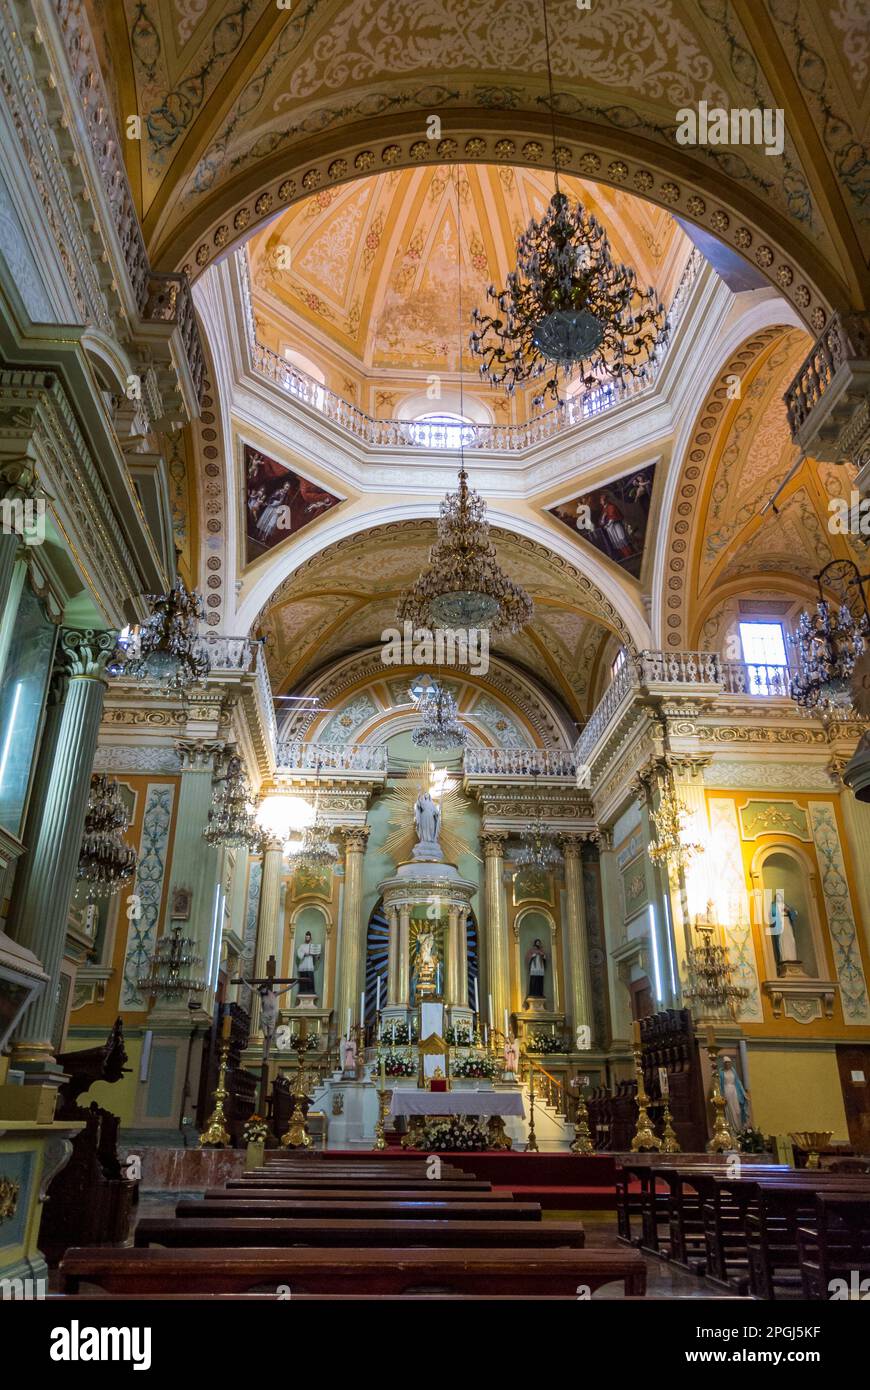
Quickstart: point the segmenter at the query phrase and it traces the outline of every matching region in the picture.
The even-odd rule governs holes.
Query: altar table
[[[517,1116],[524,1119],[525,1113],[522,1095],[518,1092],[473,1091],[439,1092],[433,1093],[426,1090],[394,1089],[389,1114],[394,1117],[403,1116],[467,1115],[474,1116]]]

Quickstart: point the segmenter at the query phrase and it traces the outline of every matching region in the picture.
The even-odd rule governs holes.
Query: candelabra
[[[638,1112],[636,1128],[631,1144],[631,1152],[661,1151],[661,1143],[655,1134],[648,1113],[649,1100],[646,1093],[642,1067],[642,1050],[639,1042],[634,1048],[635,1073],[637,1090],[636,1097]]]
[[[715,1043],[711,1036],[707,1042],[706,1052],[711,1064],[712,1084],[710,1099],[714,1113],[713,1134],[706,1147],[708,1152],[731,1152],[737,1150],[738,1144],[728,1125],[726,1117],[726,1106],[720,1083],[718,1065],[718,1055]]]
[[[230,1135],[226,1127],[224,1104],[229,1094],[225,1084],[229,1053],[229,1040],[224,1040],[221,1050],[217,1085],[214,1094],[214,1109],[205,1129],[199,1140],[200,1146],[211,1146],[222,1147],[230,1144]]]
[[[197,972],[203,968],[203,960],[195,951],[195,940],[181,936],[181,926],[175,925],[169,934],[161,938],[156,944],[154,952],[148,959],[148,970],[137,978],[137,987],[143,994],[171,999],[202,993],[206,986],[205,977]]]
[[[250,852],[256,852],[262,841],[262,832],[257,823],[255,810],[251,800],[246,774],[240,758],[234,754],[229,759],[224,777],[216,782],[214,787],[212,805],[208,813],[208,822],[203,831],[203,836],[211,845],[246,848]]]
[[[578,1088],[574,1127],[574,1138],[570,1146],[570,1151],[577,1154],[586,1155],[594,1153],[594,1148],[591,1138],[588,1122],[588,1112],[581,1088],[578,1082]]]
[[[190,687],[204,680],[210,672],[210,661],[200,642],[199,629],[206,616],[202,597],[196,592],[188,591],[181,577],[177,575],[172,586],[164,595],[146,595],[152,610],[143,624],[118,640],[118,653],[109,668],[109,674],[140,680],[154,681],[168,691],[184,695]]]
[[[748,996],[748,990],[732,983],[732,969],[725,948],[713,940],[716,928],[713,923],[696,920],[695,927],[702,939],[702,945],[688,951],[686,959],[689,986],[684,992],[685,999],[692,1005],[697,1007],[697,1016],[719,1017],[725,1014],[736,1020],[740,1005]]]

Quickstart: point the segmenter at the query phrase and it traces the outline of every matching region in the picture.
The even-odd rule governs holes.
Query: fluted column
[[[281,897],[281,885],[283,866],[283,841],[281,837],[266,835],[263,840],[263,856],[258,913],[254,974],[257,979],[265,978],[269,957],[277,954],[277,931]],[[255,990],[252,997],[251,1037],[263,1041],[260,1026],[260,1000]]]
[[[509,941],[506,898],[504,884],[504,843],[507,838],[506,832],[486,832],[481,837],[485,855],[486,921],[488,973],[487,990],[482,991],[480,1001],[483,1017],[487,1018],[487,992],[492,995],[493,1013],[493,1026],[502,1028],[505,1010],[510,1011]]]
[[[566,1002],[572,1029],[586,1025],[592,1030],[593,1022],[582,872],[582,840],[575,836],[564,836],[562,842],[565,864],[566,904],[566,921],[564,925],[568,960],[566,987]]]
[[[464,905],[457,909],[456,932],[456,956],[457,966],[454,1002],[464,1008],[469,1008],[468,967],[467,925],[467,909]]]
[[[343,829],[345,852],[345,874],[339,955],[336,1026],[342,1033],[346,1027],[347,1014],[350,1009],[351,1019],[363,1024],[365,1020],[357,1020],[359,995],[362,987],[362,952],[364,925],[361,920],[362,898],[362,873],[364,856],[369,833],[368,826],[355,826]]]
[[[398,991],[397,1004],[407,1006],[409,1002],[410,954],[410,905],[402,904],[399,909],[398,962]]]
[[[396,907],[392,906],[387,911],[388,925],[388,967],[387,1000],[388,1005],[392,1006],[398,1003],[399,978],[398,973],[399,939],[398,941],[399,927],[398,911]]]
[[[66,685],[41,747],[32,812],[25,831],[28,849],[16,872],[8,932],[37,956],[49,978],[46,988],[25,1013],[13,1038],[13,1065],[34,1074],[34,1080],[56,1071],[52,1040],[61,964],[64,952],[68,914],[74,888],[106,682],[105,667],[117,640],[114,632],[63,630],[59,635],[58,658]]]

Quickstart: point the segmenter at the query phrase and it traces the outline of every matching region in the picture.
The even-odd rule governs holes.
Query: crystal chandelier
[[[520,846],[514,861],[518,867],[537,869],[547,872],[551,871],[561,864],[563,857],[555,838],[547,828],[539,802],[534,820],[523,833]],[[538,773],[536,769],[532,774],[536,789]],[[534,797],[537,801],[537,791]]]
[[[77,879],[88,883],[88,897],[98,894],[112,894],[134,877],[138,858],[134,849],[122,840],[129,827],[129,815],[120,795],[118,784],[103,774],[94,774],[91,778],[84,829],[77,870]]]
[[[546,4],[544,0],[543,14],[554,161],[555,192],[541,221],[532,220],[517,242],[517,268],[508,275],[504,291],[490,286],[486,295],[497,306],[492,314],[472,311],[476,330],[469,339],[472,352],[481,359],[480,374],[494,386],[502,386],[510,396],[519,384],[549,375],[533,404],[537,409],[548,395],[559,405],[558,374],[583,365],[587,387],[611,380],[644,379],[659,347],[666,343],[669,331],[665,311],[654,289],[640,290],[634,270],[614,261],[607,236],[599,222],[578,203],[573,209],[560,187],[556,158],[555,109]]]
[[[290,848],[293,842],[289,842],[285,854],[291,870],[295,872],[300,870],[316,873],[333,866],[338,858],[338,851],[331,839],[331,828],[323,819],[320,809],[319,779],[320,767],[318,762],[316,776],[313,821],[304,828],[297,848]]]
[[[224,776],[214,784],[212,805],[208,814],[208,823],[203,832],[203,836],[211,845],[244,848],[255,853],[261,844],[262,833],[257,823],[246,774],[240,758],[233,753],[229,759]]]
[[[196,943],[192,938],[182,937],[180,925],[174,925],[169,934],[163,936],[156,944],[153,955],[149,958],[147,971],[137,978],[137,987],[143,995],[156,996],[173,999],[200,993],[205,989],[205,979],[202,973],[204,961],[195,951]]]
[[[435,543],[430,552],[428,566],[400,600],[398,618],[424,628],[486,628],[506,634],[517,632],[530,621],[533,611],[532,601],[527,593],[507,576],[499,566],[494,546],[490,539],[485,502],[475,490],[469,488],[463,457],[460,469],[458,491],[447,494],[441,503]]]
[[[701,938],[701,945],[688,951],[686,961],[690,987],[684,991],[685,1000],[696,1007],[697,1016],[727,1015],[736,1020],[741,1002],[749,997],[749,991],[732,983],[732,968],[725,949],[721,944],[714,943],[715,925],[708,921],[704,923],[696,920],[695,927]]]
[[[145,681],[154,681],[167,691],[183,693],[191,686],[205,679],[210,672],[210,660],[200,641],[199,626],[205,616],[203,601],[198,593],[187,589],[181,577],[177,575],[167,594],[146,596],[152,608],[149,616],[130,636],[119,640],[119,654],[109,668],[110,674]]]
[[[411,733],[412,742],[417,746],[423,746],[442,751],[467,744],[468,731],[459,723],[457,703],[452,694],[442,686],[433,683],[425,690],[417,703],[422,722]]]
[[[806,712],[819,715],[824,719],[847,712],[852,707],[851,678],[857,661],[870,647],[870,616],[862,586],[870,577],[862,575],[852,560],[835,560],[828,563],[816,577],[819,596],[814,613],[801,612],[796,635],[789,639],[797,647],[799,670],[790,683],[791,698]],[[837,612],[824,597],[823,581],[842,587],[844,599]]]
[[[678,870],[687,866],[695,856],[703,852],[704,845],[687,839],[689,811],[677,798],[673,788],[669,787],[662,793],[658,809],[651,812],[656,838],[648,847],[648,856],[655,865],[663,864],[669,869]]]

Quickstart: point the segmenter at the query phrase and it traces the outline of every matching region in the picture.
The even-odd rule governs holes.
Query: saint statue
[[[419,842],[427,845],[438,844],[438,835],[440,826],[441,812],[428,791],[419,793],[414,809],[415,824]]]
[[[773,895],[771,906],[770,924],[771,934],[775,937],[778,957],[781,963],[799,961],[794,929],[797,919],[797,912],[785,900],[781,890],[777,890]]]
[[[439,994],[439,959],[437,951],[435,932],[423,926],[417,933],[415,944],[414,973],[412,981],[415,997],[419,999],[430,997]]]
[[[504,1049],[504,1073],[516,1074],[519,1067],[519,1048],[517,1040],[509,1035],[505,1042]]]
[[[322,949],[321,945],[314,945],[312,941],[311,932],[307,930],[303,941],[296,950],[298,977],[298,995],[315,995],[315,971]]]
[[[341,1046],[342,1069],[344,1073],[356,1073],[357,1068],[356,1045],[352,1039],[343,1039]]]
[[[724,1099],[727,1124],[735,1138],[749,1124],[750,1118],[748,1095],[736,1070],[731,1057],[725,1055],[720,1057],[718,1062],[721,1091]]]
[[[528,970],[528,998],[543,999],[545,994],[545,981],[547,962],[547,957],[543,950],[541,940],[536,938],[532,946],[526,954],[526,963]]]

